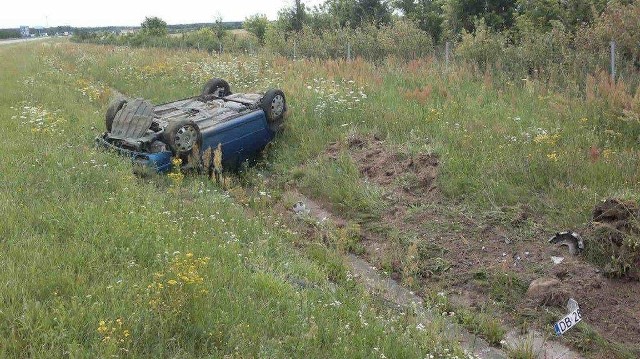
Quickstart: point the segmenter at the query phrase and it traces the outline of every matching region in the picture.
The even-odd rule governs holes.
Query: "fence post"
[[[222,44],[220,41],[219,44],[219,54],[222,54],[223,48],[222,49]]]
[[[611,79],[612,83],[615,83],[616,74],[615,57],[615,52],[616,44],[614,40],[613,39],[610,43],[610,63]]]
[[[445,46],[445,71],[448,72],[449,66],[450,48],[450,41],[446,41]]]
[[[296,60],[296,52],[297,42],[294,38],[293,49],[293,60]]]
[[[347,61],[351,62],[351,45],[349,41],[347,44]]]

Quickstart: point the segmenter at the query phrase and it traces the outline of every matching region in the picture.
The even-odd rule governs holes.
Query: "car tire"
[[[206,83],[203,88],[202,92],[202,96],[213,95],[216,97],[224,97],[232,94],[229,84],[224,80],[220,78],[213,78]]]
[[[188,154],[196,147],[201,147],[202,137],[200,130],[194,121],[188,120],[180,120],[171,122],[165,128],[162,136],[164,141],[176,156],[180,156]]]
[[[275,89],[271,89],[265,93],[260,102],[260,106],[265,113],[267,120],[270,124],[275,123],[281,122],[287,109],[285,96],[282,90]]]
[[[127,102],[127,99],[123,97],[117,97],[110,103],[107,109],[105,116],[105,125],[107,132],[111,132],[114,119],[118,111],[122,109]]]

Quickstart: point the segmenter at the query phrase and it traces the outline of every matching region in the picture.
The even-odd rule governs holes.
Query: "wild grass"
[[[526,339],[517,344],[517,346],[513,348],[510,348],[509,353],[509,358],[514,359],[532,359],[536,358],[536,354],[534,348],[534,337],[530,334]]]
[[[309,248],[302,257],[291,245],[302,239],[282,226],[277,216],[250,216],[246,206],[268,207],[268,199],[248,194],[247,201],[237,201],[205,178],[185,177],[180,184],[165,180],[141,180],[132,175],[128,161],[92,148],[93,138],[104,129],[103,115],[111,89],[159,103],[196,95],[209,77],[225,77],[236,92],[283,88],[290,107],[285,130],[271,146],[261,167],[281,186],[295,186],[323,199],[349,219],[375,221],[383,207],[385,192],[370,182],[364,185],[356,164],[343,152],[334,162],[323,155],[329,144],[355,134],[374,134],[395,148],[406,148],[408,153],[437,150],[441,163],[438,184],[444,196],[477,210],[505,212],[505,208],[526,204],[554,228],[586,223],[593,205],[605,197],[638,198],[639,182],[638,122],[615,106],[618,98],[633,101],[619,86],[608,96],[602,78],[593,77],[591,95],[582,98],[550,91],[534,81],[498,82],[489,75],[477,77],[470,68],[456,67],[445,73],[431,61],[402,62],[390,59],[375,66],[359,59],[352,61],[293,61],[279,57],[216,55],[190,50],[140,49],[51,42],[0,47],[0,109],[3,159],[0,163],[1,185],[0,264],[5,269],[0,276],[0,356],[119,356],[362,357],[423,357],[448,346],[437,332],[409,330],[405,320],[380,311],[352,284],[339,260],[326,248]],[[169,284],[166,278],[158,295],[158,273],[170,276],[175,261],[183,260],[188,253],[194,258],[210,258],[196,270],[202,282]],[[494,289],[508,298],[521,287],[510,280],[498,283]],[[160,308],[148,303],[159,298],[166,303]],[[309,285],[299,286],[289,278],[300,278]],[[264,182],[259,176],[249,181]]]
[[[502,345],[506,331],[501,321],[497,318],[485,308],[480,308],[473,311],[461,306],[453,304],[443,293],[428,292],[427,296],[431,309],[443,316],[453,317],[454,320],[463,326],[472,333],[476,334],[484,338],[490,344],[497,347]]]
[[[136,178],[128,161],[93,147],[93,138],[103,130],[103,115],[112,86],[130,96],[150,97],[155,103],[197,93],[203,78],[214,74],[230,78],[238,90],[277,85],[284,70],[258,59],[226,59],[227,67],[201,53],[164,53],[154,49],[137,51],[54,42],[0,47],[0,110],[3,159],[0,163],[0,214],[0,353],[0,357],[111,357],[422,357],[444,353],[461,353],[455,344],[446,342],[437,331],[417,330],[410,319],[374,305],[347,274],[340,258],[326,249],[302,254],[291,247],[299,235],[281,226],[276,216],[255,216],[207,178],[185,176],[180,182],[160,178],[152,180]],[[291,105],[299,106],[294,94]]]
[[[566,337],[566,340],[571,343],[574,347],[579,349],[584,352],[596,351],[600,351],[611,357],[629,359],[636,358],[638,354],[628,347],[618,343],[613,343],[607,340],[592,327],[588,323],[582,322],[576,327],[577,330]]]
[[[487,210],[499,210],[507,206],[525,204],[548,218],[552,225],[562,227],[585,222],[592,207],[601,199],[612,196],[637,198],[639,185],[637,138],[640,130],[632,111],[622,112],[623,107],[633,108],[633,98],[621,84],[611,88],[603,77],[595,76],[585,85],[589,90],[585,99],[553,92],[532,80],[516,83],[495,81],[489,73],[478,79],[470,68],[458,67],[445,74],[433,62],[416,60],[407,64],[390,59],[378,66],[361,61],[293,61],[278,57],[217,55],[211,56],[203,52],[94,46],[65,45],[64,51],[51,51],[47,57],[60,66],[116,88],[131,96],[142,96],[158,103],[195,94],[208,77],[215,76],[226,78],[237,92],[281,86],[289,96],[290,114],[286,130],[269,153],[268,166],[287,180],[292,169],[311,161],[310,172],[326,174],[323,184],[309,189],[313,192],[324,191],[323,196],[341,197],[340,188],[326,189],[324,183],[359,181],[357,171],[342,172],[336,162],[317,159],[330,142],[343,139],[352,134],[375,133],[392,144],[414,150],[418,147],[437,150],[443,161],[439,183],[446,196],[458,199],[463,198],[475,207]],[[305,173],[300,181],[303,186],[316,180]],[[338,165],[346,169],[345,159]],[[365,188],[359,192],[371,192],[371,188]]]

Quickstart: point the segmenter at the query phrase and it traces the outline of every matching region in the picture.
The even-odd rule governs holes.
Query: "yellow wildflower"
[[[602,154],[605,159],[609,159],[615,152],[610,149],[604,149],[602,153]]]

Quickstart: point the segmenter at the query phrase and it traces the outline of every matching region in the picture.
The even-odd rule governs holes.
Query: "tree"
[[[265,36],[266,32],[269,22],[265,14],[256,14],[249,17],[244,20],[243,24],[243,28],[257,37],[261,45],[264,45]]]
[[[221,42],[223,38],[226,34],[226,29],[222,20],[222,16],[217,16],[214,21],[214,23],[212,28],[216,37],[219,42]]]
[[[322,7],[322,11],[328,14],[332,22],[338,27],[345,27],[351,25],[353,25],[355,17],[356,0],[326,0]]]
[[[321,9],[330,15],[332,21],[336,26],[343,27],[349,26],[353,28],[356,28],[366,24],[375,24],[377,27],[390,23],[391,17],[391,13],[388,1],[384,0],[326,0]]]
[[[382,0],[356,0],[356,5],[354,13],[354,18],[352,24],[354,27],[358,27],[364,24],[372,23],[378,26],[390,23],[391,17],[391,13],[387,2]]]
[[[594,18],[603,12],[607,3],[603,0],[517,0],[518,18],[527,20],[533,24],[537,29],[541,29],[546,31],[551,29],[553,20],[562,22],[564,26],[574,31],[580,26],[592,23]]]
[[[608,54],[609,42],[613,39],[616,43],[616,48],[620,61],[627,62],[625,61],[633,62],[636,68],[640,68],[640,28],[640,1],[634,1],[626,5],[622,2],[614,1],[608,4],[605,10],[590,26],[586,26],[576,33],[576,43],[577,47],[594,54],[601,52]]]
[[[511,28],[514,23],[514,15],[516,8],[516,1],[510,0],[487,0],[483,1],[471,0],[446,0],[443,5],[443,27],[446,33],[445,36],[448,38],[456,37],[464,30],[470,33],[474,32],[476,20],[483,19],[488,28],[496,31],[500,31]]]
[[[409,19],[415,22],[420,29],[430,34],[434,42],[438,42],[441,36],[442,30],[443,17],[442,0],[396,0],[394,3],[394,7],[402,11],[403,14]]]
[[[297,32],[302,30],[306,17],[306,8],[304,4],[299,0],[295,0],[294,3],[293,13],[292,20],[292,24],[293,30]]]
[[[167,23],[158,17],[145,17],[145,21],[141,24],[142,32],[143,34],[151,36],[165,36],[167,33]]]
[[[9,29],[0,29],[0,39],[6,39],[15,38],[19,38],[21,35],[19,30]]]
[[[283,29],[287,32],[297,32],[301,31],[305,23],[307,18],[306,7],[304,3],[300,0],[294,0],[294,3],[292,7],[283,8],[278,14],[278,22]]]

